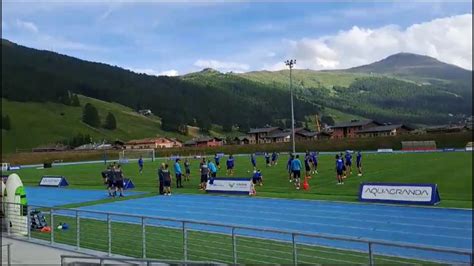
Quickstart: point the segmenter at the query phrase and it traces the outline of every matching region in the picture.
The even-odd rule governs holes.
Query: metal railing
[[[50,234],[31,230],[30,214],[23,228],[19,226],[13,227],[9,234],[44,240],[52,245],[56,243],[66,244],[77,249],[86,249],[102,251],[109,256],[122,255],[135,258],[182,261],[211,261],[228,264],[313,264],[321,262],[332,263],[368,264],[405,262],[407,263],[425,261],[473,265],[472,250],[428,246],[406,243],[322,234],[303,233],[298,231],[280,230],[275,229],[189,220],[183,220],[153,216],[146,216],[109,212],[90,211],[52,207],[28,206],[27,211],[28,215],[34,209],[41,210],[51,228]],[[57,222],[67,222],[70,228],[62,231],[56,227]],[[25,223],[25,218],[20,216],[16,219],[10,216],[8,219],[14,223]]]
[[[104,265],[110,261],[115,264],[119,262],[134,265],[145,265],[149,266],[156,263],[161,264],[184,265],[218,265],[220,264],[210,261],[187,261],[185,262],[177,260],[159,260],[149,259],[127,258],[116,258],[101,256],[88,256],[66,255],[61,255],[61,266],[67,266],[71,264],[76,265],[82,263],[86,263],[89,265],[87,262],[95,261],[99,261],[99,265]],[[68,260],[72,260],[69,263]]]
[[[10,266],[11,266],[11,245],[13,245],[9,243],[7,244],[2,244],[2,263],[3,265],[4,254],[5,254],[3,250],[4,247],[6,247],[6,257],[7,265]]]

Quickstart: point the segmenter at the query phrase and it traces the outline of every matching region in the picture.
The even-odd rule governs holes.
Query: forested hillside
[[[198,126],[205,129],[210,127],[211,123],[224,125],[228,130],[232,124],[244,128],[261,126],[289,117],[288,94],[280,91],[275,91],[269,86],[235,77],[229,82],[192,82],[178,78],[168,77],[158,77],[135,73],[121,68],[98,63],[89,62],[51,52],[31,49],[3,40],[2,45],[2,93],[4,98],[16,101],[55,102],[64,103],[70,92],[106,101],[112,101],[137,109],[145,108],[150,109],[162,119],[164,129],[174,131],[184,129],[186,124]],[[297,99],[295,103],[299,111],[297,116],[302,117],[319,111],[319,106]]]

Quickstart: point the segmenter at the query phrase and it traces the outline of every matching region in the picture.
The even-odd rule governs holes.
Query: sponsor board
[[[19,165],[13,165],[15,166],[11,166],[7,169],[10,171],[16,170],[20,170],[21,168],[21,166]]]
[[[68,186],[68,182],[66,180],[64,176],[43,176],[40,181],[39,184],[39,186],[50,186],[57,187]]]
[[[359,201],[372,202],[396,203],[413,204],[434,205],[440,202],[439,192],[436,184],[405,184],[383,183],[361,183],[359,191]]]
[[[456,151],[455,148],[445,148],[444,147],[443,152],[452,152]]]
[[[393,153],[393,149],[378,149],[377,152],[380,153]]]
[[[252,184],[250,178],[212,178],[208,180],[206,188],[206,192],[223,193],[246,194],[248,195],[250,193]]]
[[[471,151],[472,152],[473,151],[473,147],[466,147],[465,150],[467,151]]]

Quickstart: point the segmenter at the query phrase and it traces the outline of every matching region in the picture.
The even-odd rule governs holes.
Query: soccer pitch
[[[343,201],[356,201],[360,182],[426,183],[433,183],[438,184],[441,200],[440,207],[472,208],[472,153],[462,152],[435,152],[431,153],[377,154],[363,154],[364,175],[358,178],[356,169],[353,170],[353,174],[345,180],[345,185],[336,186],[334,155],[319,155],[319,174],[313,176],[310,182],[311,189],[307,191],[297,191],[292,184],[288,182],[288,175],[286,169],[287,155],[281,155],[276,166],[266,168],[263,156],[257,156],[257,167],[262,171],[264,178],[264,185],[257,188],[257,197],[289,198]],[[84,164],[61,166],[45,169],[25,168],[18,171],[26,186],[36,186],[43,175],[62,175],[66,177],[71,188],[105,189],[100,173],[106,165],[100,164]],[[138,166],[136,162],[131,162],[123,165],[123,170],[126,177],[131,178],[136,187],[135,191],[157,192],[157,170],[160,162],[167,162],[172,170],[173,162],[168,160],[146,161],[142,175],[138,173]],[[191,159],[191,181],[183,182],[184,188],[176,189],[172,183],[173,193],[206,193],[198,190],[199,178],[199,160]],[[234,177],[250,177],[252,168],[249,156],[236,157]],[[226,156],[221,161],[221,168],[218,172],[218,177],[225,177],[225,164]],[[213,155],[206,157],[213,160]],[[75,206],[81,206],[85,204],[76,204]],[[113,199],[100,201],[111,201]]]

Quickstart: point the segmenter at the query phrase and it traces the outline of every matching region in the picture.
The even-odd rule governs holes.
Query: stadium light
[[[290,59],[292,60],[286,60],[285,63],[289,68],[290,72],[290,91],[291,105],[291,109],[292,129],[292,151],[294,155],[295,153],[295,132],[294,127],[295,123],[294,118],[294,109],[293,98],[292,79],[292,69],[296,63],[296,60],[294,59]]]

